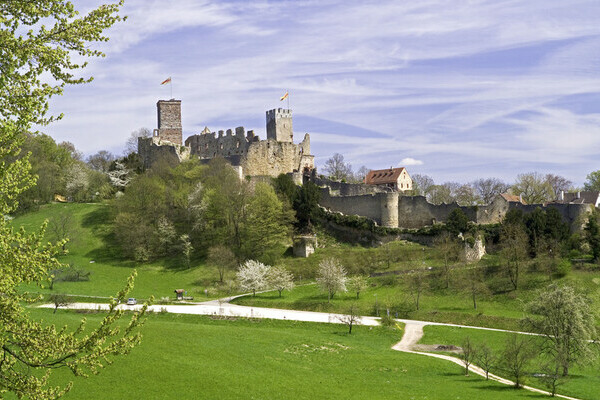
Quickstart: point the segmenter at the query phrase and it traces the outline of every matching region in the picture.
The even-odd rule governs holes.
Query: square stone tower
[[[158,137],[175,144],[182,145],[182,134],[181,111],[181,100],[170,99],[172,100],[159,100],[157,103],[158,127]]]
[[[274,139],[279,142],[293,142],[292,112],[290,109],[285,109],[279,108],[277,109],[273,109],[266,112],[267,132],[267,139]]]

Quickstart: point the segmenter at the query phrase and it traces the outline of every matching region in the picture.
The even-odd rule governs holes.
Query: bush
[[[572,265],[569,259],[563,259],[557,264],[556,269],[555,274],[554,272],[555,277],[561,278],[565,276],[571,271]]]

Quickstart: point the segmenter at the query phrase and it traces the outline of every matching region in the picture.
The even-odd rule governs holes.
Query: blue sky
[[[289,89],[296,141],[308,131],[318,167],[337,151],[356,168],[364,165],[374,169],[405,165],[411,173],[429,174],[436,182],[451,181],[465,182],[481,177],[499,177],[511,183],[518,173],[534,171],[561,174],[580,186],[589,172],[600,168],[600,1],[581,1],[474,1],[259,1],[127,0],[123,12],[129,19],[108,31],[111,41],[100,46],[108,56],[91,62],[87,72],[96,78],[91,84],[66,89],[65,95],[52,100],[52,111],[65,113],[65,119],[45,128],[57,141],[70,140],[87,155],[104,148],[120,154],[128,134],[141,127],[156,128],[156,100],[170,98],[169,85],[159,85],[167,76],[173,78],[173,96],[182,100],[184,137],[198,133],[207,125],[212,131],[243,126],[265,137],[265,110],[286,105],[278,99]],[[74,1],[83,10],[101,1]]]

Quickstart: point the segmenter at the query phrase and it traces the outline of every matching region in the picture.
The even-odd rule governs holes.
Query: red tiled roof
[[[396,183],[400,175],[406,168],[402,167],[400,168],[394,168],[379,170],[372,170],[366,175],[365,179],[365,183],[370,185],[387,184],[391,184]]]
[[[520,196],[510,194],[506,193],[501,194],[501,196],[508,202],[518,202],[526,205],[527,203],[523,200],[521,200]]]

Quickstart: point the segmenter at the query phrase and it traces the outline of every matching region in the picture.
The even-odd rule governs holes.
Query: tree
[[[128,169],[124,163],[116,161],[113,168],[108,172],[109,179],[111,184],[118,190],[123,190],[131,181],[131,173],[132,171]]]
[[[172,251],[171,247],[176,238],[177,233],[173,223],[167,218],[162,215],[158,220],[157,224],[157,228],[158,238],[161,248],[162,254],[167,254]]]
[[[248,210],[248,205],[251,194],[250,188],[247,182],[240,180],[236,172],[225,159],[218,157],[211,160],[208,168],[204,173],[203,179],[206,184],[206,209],[205,213],[210,223],[208,228],[214,242],[227,244],[234,252],[240,261],[242,258],[242,248],[244,240],[244,227]]]
[[[452,195],[452,189],[448,183],[440,185],[434,185],[428,188],[428,192],[426,196],[428,201],[433,204],[438,205],[445,203],[445,204],[449,204],[455,201]]]
[[[87,158],[87,163],[93,170],[101,172],[106,173],[108,172],[111,164],[115,159],[114,155],[108,151],[102,150],[92,155]]]
[[[349,290],[352,292],[356,293],[356,298],[358,301],[360,293],[367,289],[368,287],[368,278],[364,276],[357,275],[357,276],[350,277],[347,281],[347,285]]]
[[[270,268],[267,277],[269,287],[273,288],[278,291],[280,298],[282,295],[283,290],[292,290],[294,287],[293,277],[292,273],[283,267],[279,266]]]
[[[328,258],[319,263],[316,280],[322,290],[328,293],[328,303],[331,299],[335,294],[335,293],[341,291],[345,293],[347,280],[346,271],[339,261],[333,258]]]
[[[312,224],[318,216],[319,210],[320,191],[318,186],[311,182],[305,182],[302,186],[293,204],[294,210],[296,211],[297,225],[298,231],[308,233],[312,232]]]
[[[474,309],[477,309],[477,300],[478,296],[485,294],[489,292],[489,290],[485,282],[483,273],[482,268],[475,266],[469,268],[464,271],[465,276],[465,280],[463,282],[463,286],[471,298]]]
[[[528,238],[522,225],[517,223],[504,223],[502,227],[501,236],[501,258],[503,262],[502,266],[510,281],[515,291],[519,286],[520,274],[523,268],[523,264],[528,257],[528,245],[527,247]]]
[[[254,188],[254,192],[248,200],[248,206],[246,210],[241,230],[242,242],[242,255],[247,258],[252,258],[261,259],[268,251],[272,251],[276,246],[289,238],[291,231],[291,226],[294,216],[292,211],[287,203],[282,202],[276,194],[272,186],[259,182]]]
[[[442,274],[444,278],[445,288],[448,289],[452,270],[456,261],[458,261],[459,253],[459,245],[456,239],[448,232],[442,232],[434,241],[435,248],[438,250],[443,260],[443,264],[441,268]]]
[[[216,265],[219,275],[219,280],[222,284],[226,272],[235,269],[237,265],[237,260],[234,254],[230,249],[223,245],[218,245],[211,247],[208,251],[208,260],[209,264]]]
[[[558,175],[552,174],[546,174],[545,181],[549,184],[553,191],[554,196],[553,199],[557,199],[560,195],[561,192],[566,192],[572,189],[573,185],[572,181],[571,181],[564,177]]]
[[[110,302],[109,310],[98,327],[83,333],[83,326],[73,332],[33,320],[23,305],[29,301],[19,289],[23,285],[43,285],[47,281],[48,271],[60,267],[54,256],[58,248],[43,243],[45,225],[36,233],[15,232],[4,217],[17,208],[16,198],[35,183],[35,178],[30,175],[29,157],[18,157],[24,138],[24,132],[29,132],[33,124],[43,126],[61,117],[47,115],[49,100],[53,95],[61,94],[65,85],[88,82],[89,79],[75,77],[76,71],[87,64],[72,62],[71,55],[85,57],[102,55],[101,51],[94,49],[93,43],[108,40],[101,33],[120,19],[117,13],[122,3],[103,5],[80,17],[71,3],[59,0],[33,2],[9,1],[0,2],[0,41],[2,89],[0,93],[0,202],[0,264],[3,270],[0,279],[0,394],[10,392],[19,397],[54,399],[64,394],[70,387],[49,387],[49,375],[54,368],[66,367],[78,376],[94,373],[109,362],[112,355],[127,353],[141,339],[135,329],[141,324],[144,311],[134,314],[128,327],[118,330],[115,325],[124,313],[116,309],[117,301]],[[117,297],[123,300],[133,285],[133,275]]]
[[[469,222],[468,218],[461,208],[454,208],[448,215],[446,222],[446,227],[451,234],[457,235],[460,233],[466,233],[469,228]]]
[[[486,380],[490,379],[489,378],[489,373],[492,368],[496,365],[497,359],[495,354],[492,349],[485,344],[481,344],[476,350],[475,355],[475,360],[484,371],[486,375]]]
[[[503,353],[503,367],[508,371],[509,375],[514,381],[515,387],[519,388],[523,385],[523,381],[528,367],[535,355],[532,347],[528,339],[521,337],[517,334],[513,334],[507,339]]]
[[[462,342],[462,351],[460,354],[462,360],[464,364],[465,370],[465,375],[469,376],[469,367],[472,363],[476,355],[475,349],[468,335]]]
[[[363,183],[367,175],[370,171],[371,170],[367,167],[363,165],[358,169],[354,175],[354,181],[358,183]]]
[[[461,206],[471,206],[480,203],[480,199],[475,190],[471,185],[467,184],[462,184],[464,185],[460,185],[454,189],[452,195],[455,201]]]
[[[426,285],[427,271],[424,264],[423,267],[418,267],[413,269],[409,275],[408,280],[409,290],[414,301],[417,312],[420,308],[420,299],[421,295],[425,289]]]
[[[352,177],[352,166],[344,161],[344,156],[339,153],[335,153],[332,157],[325,162],[324,172],[333,180],[339,181],[343,180],[347,180]]]
[[[53,238],[56,242],[60,242],[63,253],[66,252],[66,246],[68,241],[72,235],[75,228],[72,213],[66,212],[62,210],[50,221],[48,226]]]
[[[494,199],[494,198],[500,194],[507,192],[511,185],[509,185],[499,179],[495,178],[489,178],[485,179],[479,179],[473,182],[472,185],[475,191],[481,199],[483,204],[490,204]]]
[[[53,294],[50,296],[50,300],[54,305],[54,309],[53,313],[56,313],[56,311],[59,307],[63,307],[66,306],[71,303],[71,300],[69,296],[64,294]]]
[[[589,359],[593,355],[589,341],[595,338],[596,333],[594,316],[591,307],[591,300],[584,295],[576,293],[572,287],[566,286],[550,285],[527,305],[527,311],[540,317],[531,317],[525,318],[524,322],[532,331],[541,333],[544,337],[545,342],[542,347],[543,351],[547,353],[561,366],[563,376],[567,376],[570,365]]]
[[[588,243],[592,252],[593,259],[596,263],[600,258],[600,227],[598,221],[597,213],[592,213],[589,217],[584,229],[585,231],[585,236]]]
[[[182,255],[183,255],[186,267],[188,270],[190,267],[190,260],[191,254],[193,250],[193,247],[191,243],[190,238],[188,234],[183,234],[179,237],[181,249]]]
[[[539,204],[554,200],[555,199],[554,190],[551,184],[545,179],[547,178],[536,172],[529,172],[531,173],[519,174],[515,183],[511,188],[512,193],[517,196],[521,195],[524,201],[530,204]]]
[[[267,278],[269,271],[271,267],[254,260],[249,260],[239,267],[236,277],[239,285],[242,290],[250,290],[255,297],[256,292],[267,288],[268,283]]]
[[[359,310],[358,306],[353,302],[348,309],[346,313],[338,317],[341,322],[347,325],[349,330],[348,333],[351,334],[353,325],[356,324],[358,325],[362,319],[359,314]]]
[[[411,177],[413,182],[413,194],[428,197],[431,187],[435,185],[434,180],[428,175],[415,174]]]
[[[566,377],[561,374],[561,367],[560,363],[555,362],[551,362],[543,364],[541,368],[541,373],[538,377],[542,384],[551,392],[551,396],[554,397],[556,394],[557,387],[563,383],[564,383]]]
[[[138,149],[138,138],[148,138],[152,136],[152,132],[148,128],[142,127],[132,132],[128,138],[125,145],[124,156],[133,153],[137,153]]]
[[[596,171],[591,172],[587,175],[586,180],[584,184],[584,189],[587,191],[600,191],[600,170],[596,170]]]

